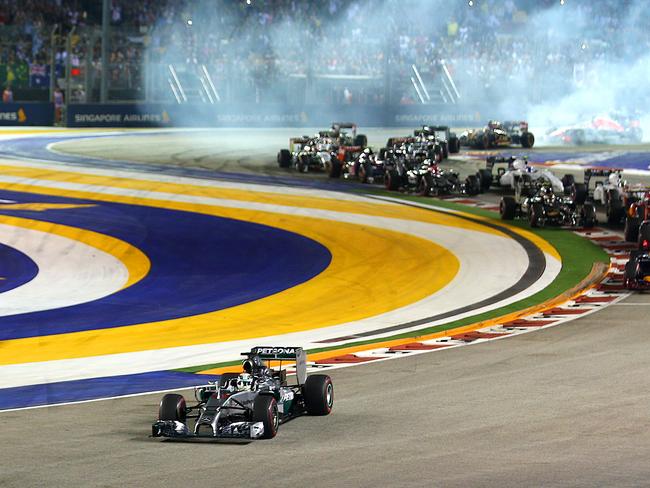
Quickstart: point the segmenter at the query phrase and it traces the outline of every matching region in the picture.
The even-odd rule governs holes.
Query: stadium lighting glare
[[[583,50],[587,49],[587,44],[583,42],[581,45],[581,49]]]
[[[470,6],[468,7],[473,7],[474,3],[473,0],[469,0],[468,5]]]
[[[562,7],[565,3],[565,0],[560,0],[560,4]]]
[[[246,4],[249,5],[251,5],[252,1],[253,0],[246,0]]]
[[[190,19],[188,19],[187,22],[188,26],[192,26],[193,25],[193,21]]]

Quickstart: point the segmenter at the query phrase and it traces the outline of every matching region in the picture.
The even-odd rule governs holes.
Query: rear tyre
[[[481,138],[480,143],[481,147],[486,150],[490,148],[490,139],[488,135],[489,134],[484,134]]]
[[[335,158],[330,160],[329,167],[329,172],[328,174],[330,178],[339,178],[341,174],[342,166],[341,162],[337,159],[336,160]]]
[[[574,183],[572,187],[571,195],[574,201],[578,205],[584,204],[587,198],[588,194],[587,188],[586,184],[582,183]]]
[[[306,410],[309,415],[328,415],[332,410],[334,398],[333,393],[333,385],[331,379],[328,375],[316,374],[308,376],[302,390]]]
[[[647,249],[650,244],[650,221],[645,221],[639,226],[638,237],[638,241],[639,249]]]
[[[283,150],[280,150],[277,156],[277,160],[279,167],[284,168],[289,168],[291,164],[291,155],[290,151],[286,149],[281,149]]]
[[[564,188],[565,195],[571,194],[570,193],[571,189],[575,183],[575,179],[574,175],[570,174],[565,174],[562,178],[561,180]]]
[[[270,439],[276,436],[279,425],[279,412],[277,403],[275,399],[272,395],[259,395],[254,399],[253,410],[253,422],[263,422],[264,431],[262,437],[263,439]]]
[[[529,132],[525,132],[521,134],[521,141],[522,147],[527,148],[532,148],[535,142],[535,138],[533,134]]]
[[[420,196],[429,196],[430,192],[431,185],[430,184],[430,175],[426,174],[421,176],[419,182],[418,181],[417,194]]]
[[[448,152],[451,153],[458,153],[460,150],[460,142],[458,138],[456,137],[450,137],[448,143]]]
[[[385,189],[392,191],[396,191],[400,188],[399,178],[399,174],[394,170],[388,170],[385,175]]]
[[[628,216],[625,221],[624,232],[624,237],[627,242],[637,242],[639,234],[640,220],[637,218]]]
[[[596,218],[596,212],[595,207],[591,204],[587,204],[583,206],[581,213],[582,215],[582,223],[585,228],[591,228],[595,226],[597,221]]]
[[[187,414],[187,409],[185,400],[183,396],[179,394],[165,394],[162,399],[159,408],[159,420],[167,420],[185,422]]]
[[[471,196],[478,195],[481,191],[481,184],[477,175],[468,175],[465,181],[466,193]]]
[[[359,134],[355,137],[354,141],[354,145],[356,146],[367,147],[368,142],[367,140],[367,136],[363,134]]]
[[[607,219],[608,224],[612,225],[620,223],[625,213],[621,200],[617,191],[611,191],[611,190],[607,192],[606,197],[605,207]]]
[[[509,196],[503,196],[500,202],[500,214],[502,220],[511,220],[515,218],[516,210],[517,206],[516,201],[513,197]]]
[[[480,181],[481,193],[489,190],[491,186],[492,182],[492,172],[487,169],[479,169],[478,174]]]

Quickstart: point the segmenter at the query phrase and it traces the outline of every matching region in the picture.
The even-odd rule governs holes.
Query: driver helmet
[[[552,189],[551,189],[550,185],[546,184],[544,184],[540,189],[540,195],[545,197],[549,197],[553,195]]]
[[[363,150],[363,154],[364,154],[368,156],[372,154],[372,149],[368,147],[367,147]]]
[[[488,127],[491,129],[499,128],[501,125],[501,123],[499,121],[495,120],[489,120],[488,123]]]
[[[516,170],[525,170],[527,165],[527,160],[523,158],[517,158],[513,163],[513,168]]]
[[[237,390],[240,391],[250,390],[252,386],[252,375],[248,373],[242,373],[238,376],[237,380],[236,385]]]
[[[608,179],[610,184],[615,186],[618,185],[620,178],[620,174],[616,173],[611,173],[613,174],[610,174]]]

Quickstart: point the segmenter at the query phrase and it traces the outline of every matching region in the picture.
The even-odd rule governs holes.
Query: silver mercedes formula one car
[[[243,373],[224,373],[217,381],[195,388],[196,405],[188,406],[183,395],[173,393],[164,395],[160,404],[158,419],[152,426],[152,437],[162,437],[179,440],[201,439],[206,440],[245,440],[274,438],[280,424],[302,415],[329,415],[333,405],[333,385],[329,376],[321,374],[306,375],[306,355],[301,347],[256,347],[247,353],[242,353],[246,358],[243,362]],[[281,362],[287,360],[296,362],[296,384],[288,385],[286,370],[281,369]],[[276,370],[270,368],[270,361],[280,361],[280,369]]]

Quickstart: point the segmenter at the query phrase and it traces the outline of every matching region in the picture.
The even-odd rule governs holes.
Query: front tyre
[[[253,422],[263,422],[264,431],[262,437],[262,438],[269,439],[276,436],[279,425],[279,412],[277,403],[274,397],[270,395],[258,395],[255,399],[253,407]]]
[[[159,408],[159,420],[168,420],[185,422],[187,414],[186,402],[183,396],[179,394],[165,394],[162,399]]]
[[[541,226],[544,213],[544,206],[540,203],[532,203],[529,213],[529,222],[531,227],[536,228]]]
[[[502,220],[511,220],[515,218],[517,207],[516,201],[513,197],[509,196],[503,196],[500,202],[500,215]]]
[[[331,412],[333,405],[333,386],[331,378],[327,375],[319,374],[316,374],[308,376],[302,390],[306,410],[309,415],[327,415]]]

